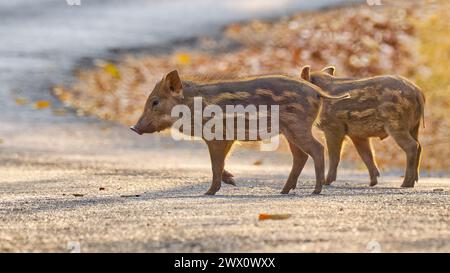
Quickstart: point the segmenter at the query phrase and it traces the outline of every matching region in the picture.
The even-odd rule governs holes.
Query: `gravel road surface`
[[[112,251],[185,252],[300,251],[324,252],[409,251],[450,251],[450,178],[424,177],[414,189],[400,189],[401,177],[396,173],[384,175],[377,187],[369,188],[367,174],[363,171],[341,170],[339,181],[332,186],[326,187],[321,195],[313,196],[314,175],[310,162],[299,180],[299,188],[288,195],[279,194],[290,168],[289,155],[252,151],[237,147],[226,165],[237,177],[237,187],[224,185],[216,196],[203,196],[210,183],[209,157],[205,145],[200,142],[182,143],[160,136],[136,136],[125,128],[114,125],[88,126],[84,133],[68,132],[61,138],[35,147],[36,138],[51,138],[52,130],[47,129],[48,135],[30,136],[11,140],[2,144],[0,196],[0,251],[67,251],[76,243],[83,252]],[[290,219],[258,221],[259,213],[287,213],[292,215]],[[255,160],[262,160],[262,165],[254,165]]]

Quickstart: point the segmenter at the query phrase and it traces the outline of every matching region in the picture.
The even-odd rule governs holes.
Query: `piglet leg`
[[[211,187],[209,189],[205,194],[208,195],[213,195],[221,188],[222,175],[224,171],[225,158],[229,150],[230,141],[216,140],[207,141],[207,145],[209,150],[211,161],[212,171],[213,175]]]

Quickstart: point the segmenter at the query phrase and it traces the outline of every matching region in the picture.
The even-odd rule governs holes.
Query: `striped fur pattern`
[[[279,122],[280,132],[287,138],[293,157],[293,166],[288,179],[281,193],[287,193],[296,186],[298,178],[309,155],[314,159],[316,178],[314,193],[320,193],[325,180],[324,173],[324,148],[313,136],[311,130],[320,112],[323,101],[334,100],[347,97],[347,95],[331,96],[324,92],[318,87],[304,80],[280,75],[272,75],[258,76],[240,79],[202,80],[181,80],[177,71],[172,71],[166,75],[155,87],[147,99],[142,116],[132,129],[138,133],[151,133],[166,129],[177,120],[170,116],[171,110],[175,105],[187,105],[193,114],[194,97],[202,97],[203,106],[211,104],[218,105],[225,111],[225,105],[253,105],[257,107],[261,105],[279,105]],[[221,181],[230,184],[235,184],[232,174],[224,169],[225,161],[235,140],[205,140],[210,153],[213,175],[211,187],[205,194],[214,194],[220,189]],[[203,124],[208,119],[202,119]]]
[[[330,162],[330,167],[326,179],[326,185],[336,180],[337,168],[339,163],[342,145],[345,136],[349,136],[369,171],[371,187],[376,185],[379,172],[373,154],[370,138],[375,137],[383,139],[389,136],[393,137],[397,144],[405,151],[407,159],[407,166],[402,187],[412,187],[419,178],[419,168],[422,149],[418,139],[420,122],[424,115],[425,98],[419,87],[402,77],[398,76],[380,76],[365,78],[345,78],[335,77],[335,68],[331,66],[310,74],[308,66],[302,69],[301,78],[305,79],[333,95],[339,95],[345,93],[350,94],[350,98],[346,100],[324,101],[319,120],[319,128],[323,130],[326,138]]]

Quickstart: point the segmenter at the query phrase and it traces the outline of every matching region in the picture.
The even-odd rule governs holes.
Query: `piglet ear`
[[[300,76],[302,79],[307,81],[310,82],[310,66],[308,65],[304,66],[303,66],[300,73]]]
[[[163,81],[169,91],[173,93],[180,94],[182,91],[183,86],[177,70],[174,70],[165,75]]]
[[[328,74],[332,76],[335,76],[335,72],[336,68],[333,66],[328,66],[324,68],[323,67],[322,72],[323,72]]]

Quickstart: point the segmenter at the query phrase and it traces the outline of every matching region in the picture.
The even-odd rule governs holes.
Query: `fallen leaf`
[[[75,194],[71,194],[75,197],[83,197],[84,195],[85,194],[76,193]]]
[[[119,197],[127,198],[140,197],[140,195],[138,194],[134,195],[122,195]]]
[[[76,114],[77,116],[82,117],[80,116],[85,116],[85,112],[81,109],[77,109]]]
[[[101,191],[104,191],[106,189],[103,187],[99,187],[100,192]]]
[[[283,220],[287,219],[291,217],[291,214],[259,214],[259,221],[268,220]]]
[[[17,105],[24,105],[28,103],[29,102],[27,98],[19,97],[14,99],[16,100],[15,101]]]
[[[258,166],[263,164],[263,161],[261,160],[257,160],[253,162],[253,165]]]
[[[36,101],[34,104],[34,108],[37,109],[45,109],[49,107],[50,107],[51,103],[49,101],[41,100],[40,101]]]
[[[53,94],[58,97],[61,101],[66,102],[72,99],[73,94],[69,91],[65,90],[64,88],[59,86],[55,86],[53,89]]]
[[[112,130],[111,129],[111,128],[107,126],[103,126],[99,129],[102,131],[106,133]]]
[[[104,71],[108,73],[112,76],[118,79],[120,79],[120,73],[116,66],[115,65],[111,63],[107,63],[104,67]]]
[[[177,54],[176,57],[178,63],[185,65],[189,64],[191,61],[190,55],[186,54]]]
[[[54,108],[53,110],[53,114],[57,116],[62,116],[66,115],[67,112],[66,109],[62,108]]]
[[[434,191],[432,192],[441,192],[445,190],[441,188],[436,188],[432,190]]]

